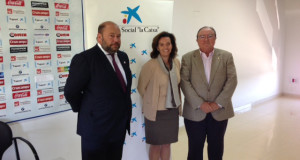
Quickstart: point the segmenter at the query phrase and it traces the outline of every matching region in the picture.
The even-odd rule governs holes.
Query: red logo
[[[16,61],[16,56],[11,56],[11,61]]]
[[[27,37],[27,33],[10,33],[9,36],[12,37]]]
[[[69,4],[65,3],[55,3],[55,9],[69,9]]]
[[[51,60],[51,54],[40,54],[38,55],[34,55],[34,60]]]
[[[70,31],[70,25],[55,25],[55,30],[62,31]]]
[[[11,6],[25,6],[24,0],[6,0],[6,5]]]
[[[71,35],[68,33],[57,33],[56,36],[59,37],[69,37]]]
[[[64,95],[63,94],[59,96],[60,99],[64,99]]]
[[[42,103],[52,101],[54,100],[53,96],[49,96],[45,97],[37,98],[37,103]]]
[[[27,45],[28,44],[28,40],[26,39],[14,39],[12,40],[13,39],[9,40],[10,45]]]
[[[6,109],[6,103],[1,103],[0,106],[0,110]]]
[[[37,74],[41,74],[42,70],[41,72],[41,69],[37,69],[36,72]]]
[[[15,107],[18,107],[20,105],[19,101],[15,101],[14,104]]]
[[[63,56],[61,54],[57,54],[57,58],[61,58]]]
[[[32,10],[32,15],[35,16],[49,16],[50,15],[49,10]]]
[[[13,10],[8,8],[7,10],[7,14],[12,14],[13,12]]]
[[[13,93],[13,95],[12,93],[13,99],[17,99],[22,98],[30,97],[30,91],[26,91],[24,92]]]
[[[0,79],[0,86],[1,86],[5,85],[4,79]]]
[[[37,90],[37,95],[42,95],[42,90]]]
[[[60,73],[59,78],[68,78],[68,75],[70,74],[61,74]]]
[[[59,44],[71,44],[71,39],[56,39],[56,43]]]
[[[29,90],[30,90],[30,84],[23,84],[25,85],[20,85],[12,86],[12,92],[16,91]]]
[[[0,56],[0,63],[3,63],[3,56]]]

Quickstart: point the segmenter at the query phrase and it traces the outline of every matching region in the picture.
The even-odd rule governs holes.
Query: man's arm
[[[73,58],[71,62],[69,73],[64,90],[64,94],[66,99],[70,104],[74,112],[78,112],[80,110],[83,93],[84,89],[86,86],[88,82],[90,76],[89,75],[90,73],[88,69],[88,64],[83,54],[78,54],[73,57]]]
[[[191,74],[192,70],[191,65],[191,55],[186,55],[182,57],[181,69],[180,71],[181,79],[181,83],[180,83],[182,91],[183,91],[185,98],[190,105],[195,109],[199,109],[199,108],[204,102],[203,98],[198,95],[193,87],[192,83],[191,82]]]
[[[218,96],[215,101],[215,103],[219,104],[223,107],[226,107],[228,102],[230,102],[234,92],[237,85],[237,78],[235,66],[231,53],[226,63],[227,77],[227,79],[222,90]]]

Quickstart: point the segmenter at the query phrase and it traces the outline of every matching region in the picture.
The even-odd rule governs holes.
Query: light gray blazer
[[[235,89],[237,85],[237,80],[236,71],[233,59],[232,54],[224,50],[219,49],[215,48],[213,57],[212,62],[210,78],[210,82],[207,81],[205,74],[203,62],[200,53],[199,49],[190,52],[186,54],[182,57],[182,65],[180,73],[181,75],[181,87],[184,94],[185,98],[183,109],[183,117],[189,120],[196,121],[201,121],[206,117],[206,113],[202,111],[199,107],[204,102],[214,102],[221,105],[223,107],[211,113],[215,120],[220,121],[233,117],[234,113],[231,99]]]

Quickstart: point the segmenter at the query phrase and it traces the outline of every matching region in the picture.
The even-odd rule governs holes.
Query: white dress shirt
[[[121,73],[126,84],[127,84],[127,81],[125,72],[117,55],[117,53],[115,53],[114,56],[116,63],[118,66]],[[103,49],[101,45],[98,43],[97,43],[99,47],[106,56],[107,58],[111,64],[114,70],[116,69],[114,68],[111,55]],[[126,63],[125,61],[121,63]]]
[[[210,78],[211,68],[212,62],[212,58],[214,53],[214,49],[211,53],[210,52],[208,57],[207,58],[206,54],[200,51],[200,55],[202,58],[202,59],[204,66],[205,73],[208,84],[209,84]]]

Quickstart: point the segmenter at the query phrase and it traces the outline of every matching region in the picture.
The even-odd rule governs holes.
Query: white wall
[[[201,26],[206,25],[214,26],[217,32],[217,40],[216,47],[224,49],[232,52],[234,57],[238,74],[239,83],[233,98],[234,106],[236,107],[270,98],[281,93],[280,83],[282,59],[284,48],[282,44],[283,35],[282,28],[278,30],[276,11],[274,5],[275,0],[266,0],[262,1],[266,6],[266,13],[260,10],[260,14],[264,15],[267,13],[269,20],[269,27],[272,26],[272,33],[268,30],[265,35],[264,27],[256,10],[256,0],[243,1],[239,0],[225,0],[227,1],[213,0],[208,1],[202,0],[175,0],[174,6],[173,31],[177,39],[178,47],[180,56],[189,51],[197,48],[195,37],[198,30]],[[21,136],[31,141],[36,148],[39,155],[42,160],[80,160],[80,137],[75,134],[77,117],[70,111],[62,113],[14,123],[10,124],[13,130],[14,136]],[[299,33],[295,32],[300,27],[299,18],[297,22],[288,21],[299,26],[294,28],[290,27],[286,29],[291,31],[288,36],[295,34],[295,37],[299,37]],[[276,52],[278,60],[277,71],[272,67],[272,46]],[[12,147],[4,154],[4,159],[10,160],[14,158],[14,151]],[[279,7],[281,21],[282,19],[282,3]],[[32,159],[29,152],[27,152],[25,159]],[[295,38],[288,42],[293,41],[294,44],[300,41]],[[291,54],[294,49],[300,50],[295,44],[295,48],[290,50]],[[85,15],[88,17],[95,17],[95,15]],[[93,31],[96,28],[86,28]],[[280,27],[284,27],[282,21]],[[299,68],[299,66],[295,65],[293,67]],[[293,52],[292,56],[297,54]]]
[[[282,57],[281,55],[283,46],[281,41],[282,37],[282,29],[278,30],[275,6],[274,0],[257,1],[266,5],[265,10],[257,12],[257,4],[255,0],[248,1],[232,0],[221,1],[217,0],[189,0],[188,4],[186,0],[175,0],[173,23],[173,31],[176,35],[180,56],[190,51],[198,48],[196,41],[196,35],[199,28],[205,25],[213,26],[216,30],[217,34],[217,39],[215,47],[224,49],[233,53],[234,58],[238,75],[238,85],[233,98],[234,107],[237,107],[263,100],[279,94],[280,92],[280,80],[279,80]],[[267,37],[269,30],[265,31],[259,16],[263,11],[267,13],[263,19],[269,19],[270,23],[269,27],[273,28],[272,36]],[[272,46],[276,50],[278,61],[281,62],[277,64],[279,70],[275,70],[272,65]]]
[[[299,46],[300,38],[300,3],[295,3],[295,1],[286,1],[290,3],[285,4],[287,8],[291,9],[290,10],[286,12],[286,16],[285,20],[286,26],[285,50],[284,73],[285,73],[283,77],[283,93],[288,94],[290,94],[300,96],[300,44]],[[292,81],[293,77],[296,81],[293,83]]]

